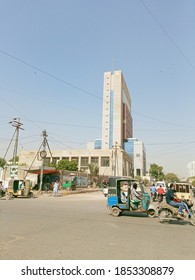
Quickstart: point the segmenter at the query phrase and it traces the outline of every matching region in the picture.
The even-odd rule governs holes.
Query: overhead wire
[[[148,6],[143,0],[140,0],[142,4],[146,10],[151,16],[160,28],[161,30],[173,45],[184,59],[190,66],[193,70],[195,70],[195,66],[193,64],[184,53],[178,46],[171,36],[169,34],[165,29],[157,18]]]
[[[99,95],[94,94],[79,87],[74,85],[73,84],[62,79],[46,71],[31,64],[8,53],[0,49],[0,52],[9,57],[13,59],[18,61],[23,64],[40,72],[61,82],[69,86],[82,92],[87,95],[92,96],[96,98],[101,99],[103,99],[98,96]]]

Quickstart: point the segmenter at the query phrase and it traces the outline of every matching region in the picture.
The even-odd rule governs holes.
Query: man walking
[[[60,181],[56,180],[53,187],[53,193],[54,197],[57,197],[58,195],[59,186],[59,182]]]

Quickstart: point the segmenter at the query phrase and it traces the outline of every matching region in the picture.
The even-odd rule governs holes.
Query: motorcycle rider
[[[163,201],[163,196],[165,193],[165,192],[162,186],[160,185],[158,189],[157,188],[158,197],[158,201],[161,202]]]
[[[151,195],[154,203],[155,199],[156,201],[156,196],[157,194],[155,185],[154,182],[150,189]]]
[[[183,219],[183,215],[181,214],[183,214],[184,204],[181,202],[175,202],[174,199],[175,195],[174,188],[174,184],[172,183],[171,182],[170,187],[167,192],[166,195],[166,203],[174,207],[179,208],[178,211],[178,215],[177,217],[181,219]]]

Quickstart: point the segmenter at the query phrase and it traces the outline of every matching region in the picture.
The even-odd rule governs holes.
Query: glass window
[[[73,161],[77,161],[76,162],[78,166],[79,158],[77,157],[71,157],[72,162]]]
[[[53,157],[52,159],[52,163],[56,164],[60,159],[59,157]]]
[[[99,158],[97,157],[91,157],[91,163],[99,164]]]
[[[47,166],[50,164],[51,158],[50,157],[46,157],[44,160],[44,165]]]
[[[87,157],[81,157],[81,166],[83,167],[84,166],[88,166],[89,158]]]
[[[62,160],[68,160],[69,162],[69,157],[62,157]]]
[[[110,164],[110,158],[108,157],[101,157],[101,166],[109,166]]]
[[[141,176],[141,170],[140,169],[136,169],[136,176]]]

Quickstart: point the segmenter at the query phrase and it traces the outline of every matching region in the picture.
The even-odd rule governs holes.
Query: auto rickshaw
[[[32,188],[29,180],[17,180],[11,179],[9,182],[7,190],[7,195],[8,193],[9,197],[26,197],[31,198],[29,197],[34,197],[34,193],[32,192]]]
[[[150,195],[146,190],[147,189],[143,186],[145,185],[140,184],[138,188],[142,197],[141,202],[133,201],[131,198],[131,188],[135,180],[128,177],[118,177],[114,176],[109,178],[108,188],[107,205],[107,206],[110,210],[112,215],[116,217],[122,214],[122,212],[127,211],[133,213],[133,212],[146,213],[148,217],[155,217],[156,213],[156,207],[151,204],[151,200]],[[127,189],[123,191],[123,187],[128,185],[129,186],[125,188]]]

